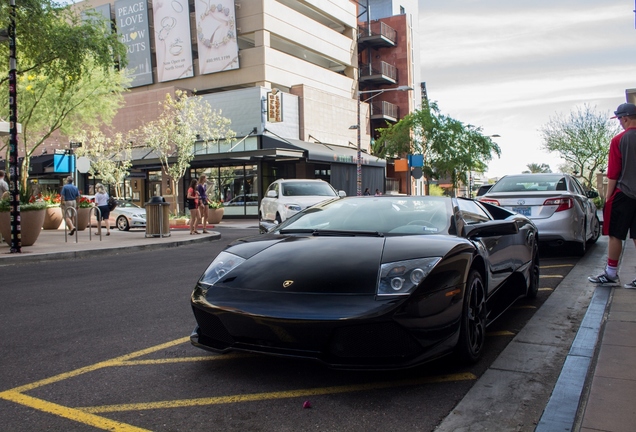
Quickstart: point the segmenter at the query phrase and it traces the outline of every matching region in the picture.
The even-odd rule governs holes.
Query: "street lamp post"
[[[18,131],[17,108],[17,75],[16,42],[16,7],[15,0],[10,0],[10,22],[8,30],[9,52],[9,74],[8,78],[9,88],[9,175],[9,188],[11,197],[10,206],[11,232],[11,238],[10,253],[21,253],[21,233],[19,197],[19,186],[20,171],[18,163],[18,144],[17,135]]]
[[[357,196],[362,196],[362,179],[361,136],[361,94],[374,94],[363,102],[367,102],[371,99],[387,91],[404,91],[413,90],[413,88],[408,86],[400,86],[395,88],[373,90],[361,91],[357,91],[357,124],[349,128],[352,129],[357,129],[357,144],[356,179],[356,188]]]

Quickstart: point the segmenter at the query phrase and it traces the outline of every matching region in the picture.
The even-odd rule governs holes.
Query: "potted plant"
[[[224,209],[222,201],[208,200],[208,209],[209,207],[208,216],[208,222],[212,224],[216,224],[220,223],[224,215]]]
[[[36,196],[34,201],[41,201],[46,204],[45,219],[44,217],[43,229],[49,230],[58,229],[62,223],[63,217],[60,205],[61,199],[60,194],[54,191],[45,190]]]
[[[20,237],[22,246],[30,246],[34,244],[40,234],[44,221],[46,206],[45,202],[39,201],[20,203]],[[9,199],[0,200],[0,232],[4,240],[7,244],[11,244],[11,226],[10,203]]]
[[[171,213],[169,217],[169,221],[170,227],[181,228],[185,228],[187,227],[189,223],[189,219],[186,215],[178,214],[173,214]]]
[[[81,196],[78,202],[77,207],[77,230],[82,231],[86,229],[89,225],[90,213],[95,204],[87,197]]]

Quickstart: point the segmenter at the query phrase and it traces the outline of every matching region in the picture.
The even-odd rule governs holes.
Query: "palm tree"
[[[526,165],[528,169],[527,171],[523,171],[523,173],[548,173],[552,172],[548,164],[542,163],[544,164],[529,163],[531,164]]]

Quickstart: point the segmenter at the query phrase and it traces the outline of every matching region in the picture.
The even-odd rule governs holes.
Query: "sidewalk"
[[[158,248],[174,247],[186,244],[219,240],[221,235],[216,228],[254,228],[254,234],[258,233],[258,219],[246,219],[234,220],[230,219],[215,225],[208,225],[209,234],[190,235],[188,227],[171,229],[169,236],[146,237],[146,231],[142,229],[133,229],[125,232],[111,227],[111,236],[106,236],[105,228],[102,232],[102,237],[95,235],[97,229],[77,231],[77,236],[65,236],[65,231],[63,227],[57,230],[42,230],[36,242],[31,246],[23,246],[20,253],[10,253],[10,246],[5,242],[0,243],[0,267],[13,264],[18,264],[48,260],[73,259],[89,255],[102,255],[118,253],[124,250],[146,250]]]
[[[636,290],[595,286],[587,281],[587,277],[602,272],[606,258],[607,238],[602,236],[564,279],[541,307],[454,409],[439,425],[435,432],[450,431],[596,431],[629,432],[636,430],[636,301]],[[111,228],[111,236],[100,238],[86,231],[79,232],[78,242],[69,236],[65,242],[64,230],[42,231],[34,246],[22,247],[22,254],[11,254],[6,243],[0,245],[0,271],[3,266],[56,259],[72,259],[92,254],[120,253],[122,249],[133,250],[173,247],[190,243],[218,240],[222,234],[216,229],[235,228],[258,228],[258,220],[227,220],[209,230],[209,234],[189,235],[189,229],[173,229],[168,237],[145,237],[145,230],[119,231]],[[632,241],[628,239],[622,259],[620,272],[621,284],[636,279],[636,250]]]

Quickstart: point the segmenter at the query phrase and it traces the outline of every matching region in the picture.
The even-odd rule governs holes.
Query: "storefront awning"
[[[352,147],[346,147],[337,145],[311,142],[293,139],[285,139],[263,135],[263,147],[270,146],[301,149],[307,152],[307,161],[353,164],[357,164],[357,149]],[[386,161],[366,153],[362,151],[362,165],[381,167],[386,167]]]

